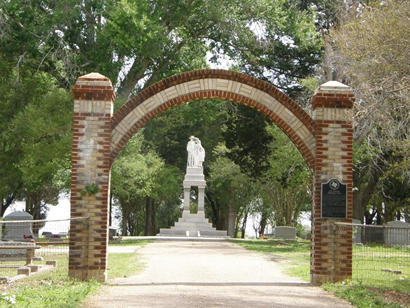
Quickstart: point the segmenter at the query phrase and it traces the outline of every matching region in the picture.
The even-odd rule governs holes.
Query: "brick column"
[[[313,189],[311,268],[311,283],[316,284],[339,281],[352,276],[352,228],[344,228],[343,233],[337,232],[335,222],[346,222],[351,223],[352,219],[353,198],[352,187],[352,136],[353,132],[352,125],[354,96],[350,87],[335,81],[330,81],[320,86],[312,99],[313,118],[315,125],[315,134],[316,142]],[[326,183],[331,179],[336,179],[347,185],[347,205],[345,218],[323,218],[321,212],[321,184]]]
[[[70,234],[69,269],[69,276],[82,280],[95,279],[102,282],[106,280],[108,235],[107,237],[110,175],[110,158],[111,120],[113,112],[113,106],[114,94],[111,82],[108,78],[97,73],[93,73],[79,77],[73,89],[74,101],[74,112],[72,158],[71,193],[71,215]],[[76,217],[89,217],[88,224],[83,220],[75,220]]]

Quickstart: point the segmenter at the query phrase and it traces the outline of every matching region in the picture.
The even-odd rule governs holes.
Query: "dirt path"
[[[337,308],[351,307],[347,302],[340,300],[318,288],[282,273],[277,263],[272,261],[265,255],[248,251],[234,244],[227,242],[194,242],[172,241],[156,241],[138,250],[146,264],[145,270],[137,276],[112,280],[109,286],[104,287],[100,293],[88,299],[86,307],[227,307],[310,307],[314,308],[327,307]]]

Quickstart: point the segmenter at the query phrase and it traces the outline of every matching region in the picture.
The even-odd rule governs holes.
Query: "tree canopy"
[[[351,12],[347,12],[342,24],[330,31],[330,37],[333,41],[333,53],[335,69],[344,81],[354,89],[357,100],[354,117],[355,121],[355,166],[354,175],[356,190],[355,195],[356,215],[360,220],[365,213],[367,222],[371,223],[374,217],[378,216],[378,222],[393,220],[409,211],[410,176],[410,141],[408,128],[410,123],[409,80],[410,64],[408,60],[410,49],[408,38],[410,34],[409,25],[409,16],[410,12],[408,1],[384,1],[383,3],[360,6]],[[397,184],[401,187],[402,194],[393,189]],[[385,211],[382,210],[382,203],[386,204]]]
[[[222,64],[269,82],[298,101],[308,111],[310,98],[319,82],[335,78],[353,87],[356,96],[354,160],[355,216],[379,222],[409,214],[409,104],[408,100],[409,52],[408,6],[406,1],[384,1],[380,4],[369,1],[292,0],[288,1],[258,0],[89,0],[52,0],[36,1],[14,0],[0,2],[0,178],[1,215],[14,200],[25,200],[27,209],[38,217],[43,215],[47,204],[56,204],[59,193],[68,189],[70,173],[72,99],[70,90],[79,76],[92,72],[98,72],[112,79],[117,94],[116,109],[135,93],[159,80],[179,72]],[[206,209],[219,229],[234,225],[235,234],[242,229],[252,211],[261,213],[260,229],[269,221],[274,224],[296,224],[300,210],[309,210],[310,175],[307,167],[294,145],[262,115],[255,110],[234,103],[210,99],[187,103],[169,110],[152,119],[129,143],[114,163],[112,170],[112,204],[121,208],[123,234],[155,234],[158,228],[171,225],[179,214],[182,177],[186,163],[185,146],[189,135],[199,136],[207,152],[205,174],[209,181],[206,197]],[[236,215],[234,222],[228,220],[229,213]]]

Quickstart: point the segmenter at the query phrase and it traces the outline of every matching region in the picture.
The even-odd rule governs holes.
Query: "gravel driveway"
[[[293,277],[289,277],[283,273],[277,263],[268,259],[267,255],[252,252],[229,242],[155,241],[138,250],[146,265],[145,270],[139,274],[128,278],[121,278],[110,281],[110,285],[103,288],[100,293],[88,299],[84,307],[236,307],[297,307],[331,308],[353,307],[346,302],[336,298],[317,287],[313,287]]]

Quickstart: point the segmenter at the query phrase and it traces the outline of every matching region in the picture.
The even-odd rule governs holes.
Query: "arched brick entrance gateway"
[[[71,217],[91,216],[89,226],[82,225],[73,220],[70,229],[71,238],[70,247],[69,275],[83,280],[93,278],[104,282],[106,278],[108,210],[111,163],[131,137],[149,120],[168,108],[186,102],[206,98],[218,98],[237,102],[255,108],[266,115],[285,132],[298,148],[313,172],[312,239],[311,258],[311,279],[313,283],[319,284],[326,281],[335,281],[351,277],[351,249],[352,235],[350,230],[342,236],[335,236],[332,221],[352,222],[352,110],[354,99],[351,88],[336,82],[329,82],[320,86],[312,101],[313,117],[309,116],[300,106],[270,84],[237,72],[221,70],[198,70],[183,73],[163,80],[145,89],[121,107],[117,112],[113,115],[113,103],[115,96],[110,80],[100,74],[92,73],[78,78],[73,90],[74,98],[74,111],[71,191]],[[331,179],[337,179],[347,185],[346,202],[346,215],[342,218],[323,218],[321,210],[321,191],[322,183],[326,183]],[[99,190],[96,194],[88,194],[89,188],[97,186]]]

